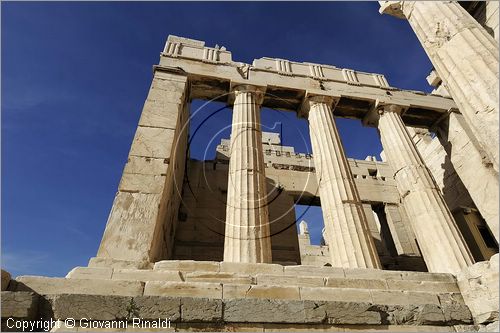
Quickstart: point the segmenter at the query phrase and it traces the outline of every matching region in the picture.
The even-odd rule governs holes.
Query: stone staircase
[[[275,264],[248,264],[221,262],[179,261],[158,261],[152,269],[135,269],[100,267],[77,267],[67,274],[66,278],[54,278],[23,276],[17,278],[17,290],[32,290],[40,294],[68,293],[81,294],[102,294],[132,296],[141,294],[146,295],[214,298],[224,299],[243,298],[256,298],[302,300],[367,302],[381,304],[464,304],[455,277],[450,274],[375,270],[377,269],[347,269],[332,267],[298,266],[283,266]]]
[[[372,325],[376,328],[383,328],[379,325],[409,325],[414,329],[428,330],[432,327],[447,328],[453,332],[455,325],[472,325],[472,316],[461,295],[455,277],[451,274],[377,270],[373,269],[347,269],[332,267],[298,266],[283,266],[276,264],[251,264],[205,261],[169,260],[155,263],[154,268],[146,269],[102,267],[77,267],[67,274],[66,278],[57,278],[22,276],[11,282],[8,290],[20,292],[33,292],[44,297],[52,310],[52,316],[65,317],[79,314],[62,305],[71,302],[93,304],[85,306],[87,317],[89,308],[101,309],[109,314],[110,300],[115,299],[117,304],[126,304],[132,298],[137,305],[154,299],[158,307],[174,303],[180,307],[168,316],[181,323],[189,322],[256,323],[262,325],[292,323],[299,325],[313,325],[306,329],[316,329],[318,325]],[[208,320],[205,314],[220,308],[220,313]],[[186,317],[186,307],[199,309]],[[93,310],[95,318],[103,318],[99,311]],[[123,308],[117,308],[115,312],[119,313]]]

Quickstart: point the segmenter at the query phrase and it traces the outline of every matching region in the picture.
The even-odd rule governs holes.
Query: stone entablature
[[[292,63],[286,60],[285,71],[277,69],[276,59],[264,58],[255,60],[253,65],[232,61],[228,50],[219,50],[219,53],[225,55],[224,61],[216,61],[206,62],[204,42],[184,39],[179,42],[176,36],[174,40],[180,44],[178,50],[185,50],[184,57],[181,51],[175,57],[168,53],[162,53],[159,65],[154,67],[156,71],[164,71],[181,75],[188,73],[191,85],[190,99],[196,98],[223,101],[227,101],[232,86],[242,83],[266,87],[262,106],[295,111],[300,114],[305,93],[330,96],[340,98],[334,111],[334,116],[362,119],[368,126],[375,126],[370,113],[376,101],[404,106],[406,110],[402,115],[403,119],[408,125],[430,127],[451,109],[455,109],[456,105],[451,99],[434,95],[428,95],[422,92],[392,88],[376,82],[387,82],[383,75],[342,69],[331,66],[315,64],[312,68],[323,68],[325,78],[321,80],[315,79],[316,75],[310,75],[310,63]],[[291,69],[296,64],[297,74]]]
[[[397,88],[390,87],[384,75],[339,68],[331,65],[317,64],[305,62],[296,62],[284,59],[279,59],[263,57],[252,62],[251,69],[256,71],[269,72],[298,77],[310,77],[319,80],[344,82],[349,84],[358,85],[374,86],[393,90]],[[237,63],[233,62],[231,52],[227,51],[224,47],[206,47],[204,42],[170,35],[167,41],[162,55],[170,57],[198,60],[210,63],[232,65],[236,64],[240,67],[250,66],[249,64]]]

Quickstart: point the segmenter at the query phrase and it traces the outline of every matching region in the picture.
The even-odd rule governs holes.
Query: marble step
[[[289,274],[276,274],[258,273],[254,274],[229,272],[201,271],[194,272],[186,271],[154,270],[124,269],[118,269],[99,267],[77,267],[67,274],[67,278],[86,279],[104,279],[147,282],[152,281],[177,282],[200,282],[230,284],[283,286],[312,287],[339,288],[373,289],[382,290],[401,290],[427,292],[459,293],[459,289],[457,283],[452,276],[428,276],[424,273],[427,280],[418,277],[419,273],[415,276],[397,275],[381,276],[377,274],[355,274],[349,271],[345,274],[338,274],[334,273],[311,276],[309,271],[304,271],[300,268]]]
[[[257,274],[265,274],[291,276],[308,276],[331,277],[363,278],[372,279],[384,279],[430,281],[455,282],[456,280],[452,274],[444,273],[436,273],[405,271],[395,271],[372,269],[328,267],[326,266],[321,267],[304,265],[290,266],[284,266],[276,264],[259,264],[204,261],[180,260],[166,260],[155,263],[153,270],[158,271],[202,272],[236,273],[241,274],[246,274],[254,276]]]
[[[176,281],[150,281],[144,282],[103,279],[54,278],[31,276],[17,277],[14,284],[8,286],[10,291],[33,291],[41,295],[68,294],[110,295],[131,296],[138,296],[142,295],[153,296],[186,297],[216,299],[244,299],[248,298],[288,300],[337,301],[362,302],[376,304],[409,305],[429,304],[440,305],[463,305],[463,299],[459,293],[430,291],[426,292],[406,290],[392,290],[363,288],[329,287],[317,287],[274,285],[244,284],[204,282]]]
[[[441,281],[452,282],[456,281],[455,277],[451,274],[445,273],[433,273],[409,271],[380,270],[374,269],[358,269],[354,268],[322,267],[306,265],[285,266],[277,264],[258,264],[209,261],[179,260],[165,260],[150,264],[122,261],[97,257],[90,260],[88,267],[103,268],[132,269],[152,269],[155,271],[178,271],[183,273],[194,272],[209,272],[230,273],[245,274],[253,276],[257,274],[284,275],[296,275],[329,277],[340,277],[396,279],[426,281]]]

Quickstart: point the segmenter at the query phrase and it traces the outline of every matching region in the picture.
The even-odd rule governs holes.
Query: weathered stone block
[[[297,275],[304,276],[309,276],[332,277],[345,277],[344,270],[343,268],[335,267],[323,267],[300,265],[302,266],[284,266],[284,275],[288,275],[297,276]]]
[[[72,318],[76,320],[83,318],[91,318],[95,320],[107,320],[124,319],[133,315],[131,312],[133,307],[131,307],[132,302],[132,298],[128,297],[111,295],[70,294],[51,295],[48,298],[52,306],[53,318],[61,319]]]
[[[253,299],[232,299],[224,301],[224,309],[223,318],[226,322],[271,323],[303,323],[305,320],[304,309],[304,305],[302,301],[279,300]]]
[[[223,310],[222,300],[218,299],[216,300],[212,299],[196,298],[182,298],[181,301],[181,320],[184,322],[218,322],[222,321],[222,308]]]
[[[345,277],[349,278],[358,279],[395,279],[393,280],[401,279],[401,272],[397,271],[391,271],[375,269],[363,268],[344,268],[345,273]]]
[[[256,281],[258,285],[286,285],[316,287],[323,287],[325,283],[325,279],[323,277],[307,276],[298,276],[282,275],[278,275],[256,274]]]
[[[469,308],[474,318],[474,322],[477,324],[487,323],[498,320],[499,316],[499,296],[498,273],[498,261],[499,255],[495,254],[489,261],[479,262],[462,270],[457,276],[458,285],[462,294],[465,303]]]
[[[184,92],[186,87],[186,81],[168,80],[167,80],[160,78],[156,78],[156,77],[152,79],[151,89],[158,90],[170,91],[179,92]]]
[[[383,316],[383,323],[394,325],[441,325],[445,323],[445,319],[442,310],[439,306],[432,304],[426,304],[422,305],[402,305],[378,306]]]
[[[28,320],[33,319],[37,316],[39,296],[32,292],[23,292],[1,291],[1,318],[20,318]]]
[[[163,297],[153,296],[143,296],[131,297],[103,295],[86,295],[50,295],[49,300],[52,305],[53,317],[63,319],[68,318],[79,319],[84,318],[96,320],[116,320],[136,318],[140,318],[143,320],[156,320],[159,318],[167,318],[174,322],[180,320],[180,298]]]
[[[376,290],[372,290],[371,292],[373,303],[378,304],[387,304],[408,305],[429,304],[433,304],[440,305],[438,298],[436,294],[420,292],[399,291],[393,290],[388,291]]]
[[[182,103],[164,103],[158,106],[158,103],[148,100],[145,104],[139,122],[139,126],[166,128],[175,129],[178,124],[179,112],[182,112]],[[188,128],[183,129],[188,131]]]
[[[459,293],[439,293],[438,296],[441,305],[448,304],[465,304],[464,300],[461,294]]]
[[[302,300],[303,305],[304,309],[304,322],[307,323],[315,323],[313,324],[326,323],[327,321],[327,312],[324,306],[325,301],[316,301]]]
[[[385,280],[379,279],[361,279],[343,278],[339,278],[327,277],[325,287],[346,288],[372,289],[387,289],[387,285]]]
[[[130,151],[130,155],[157,158],[162,158],[166,159],[170,158],[173,144],[175,131],[172,129],[157,128],[138,126]]]
[[[113,272],[113,268],[105,267],[74,267],[66,276],[66,278],[89,279],[111,279]]]
[[[300,287],[300,295],[302,300],[327,301],[337,301],[360,302],[372,302],[371,294],[369,290],[356,289],[352,288],[320,288]]]
[[[153,175],[135,174],[123,173],[121,180],[119,184],[119,191],[125,192],[138,193],[157,194],[161,194],[165,188],[166,176]]]
[[[300,300],[300,295],[298,287],[285,286],[267,286],[245,285],[239,285],[223,284],[223,299],[244,298],[253,298],[276,299],[281,299]]]
[[[380,311],[370,303],[363,302],[321,301],[305,301],[305,322],[310,323],[348,324],[381,324],[382,320]]]
[[[134,156],[129,156],[129,157],[124,169],[124,173],[134,174],[153,175],[166,175],[169,166],[168,159]]]
[[[259,273],[274,274],[278,275],[283,273],[283,266],[275,264],[246,263],[228,262],[220,262],[220,272],[231,272],[243,274],[250,274],[254,275]]]
[[[160,104],[180,103],[183,101],[184,97],[184,92],[183,90],[171,91],[167,91],[162,89],[158,89],[152,88],[149,92],[147,98],[147,102],[155,102],[156,104]]]
[[[123,259],[123,262],[115,261],[116,265],[122,267],[129,267],[125,260],[135,260],[139,262],[144,263],[151,259],[151,248],[154,238],[154,232],[160,216],[159,206],[163,197],[159,194],[132,193],[122,192],[118,192],[115,197],[112,208],[98,253],[98,257],[111,257],[114,259]]]
[[[196,282],[208,282],[238,284],[251,284],[254,282],[252,277],[248,275],[243,275],[232,273],[227,273],[205,272],[188,272],[183,275],[184,279],[189,282],[193,281]]]
[[[9,283],[11,279],[11,277],[10,273],[2,269],[1,272],[1,291],[7,290]]]
[[[89,259],[88,267],[94,267],[117,268],[141,269],[152,269],[153,265],[151,263],[144,261],[132,261],[115,259],[109,258],[97,257],[93,257]]]
[[[21,276],[17,278],[16,291],[33,291],[41,295],[54,294],[80,294],[103,295],[135,296],[142,295],[143,289],[143,284],[136,281],[119,281],[100,279],[78,279],[54,278],[30,276]]]
[[[443,311],[445,319],[449,324],[466,323],[473,323],[473,320],[471,312],[467,306],[462,304],[445,304],[440,306]]]
[[[148,320],[154,320],[160,318],[169,318],[173,322],[180,321],[181,315],[180,311],[181,307],[180,298],[159,296],[146,296],[142,296],[134,297],[135,308],[137,309],[136,314],[135,312],[136,317]]]
[[[165,260],[163,261],[156,262],[154,266],[154,270],[169,270],[185,272],[201,272],[199,271],[208,272],[219,272],[219,262],[211,261],[205,261],[183,260]]]
[[[215,283],[191,282],[164,282],[152,281],[145,284],[144,295],[170,296],[185,297],[197,297],[222,299],[222,285]]]
[[[435,273],[421,272],[403,271],[405,272],[400,272],[403,280],[429,281],[444,282],[455,283],[456,281],[455,277],[451,274],[445,273]]]
[[[387,279],[388,289],[399,290],[417,291],[428,292],[459,292],[458,285],[454,282],[438,282],[428,281],[406,280],[395,280]]]
[[[174,271],[158,271],[148,270],[126,269],[115,269],[113,273],[111,278],[114,280],[121,280],[144,281],[144,282],[151,281],[165,281],[182,282],[183,280],[180,272]]]

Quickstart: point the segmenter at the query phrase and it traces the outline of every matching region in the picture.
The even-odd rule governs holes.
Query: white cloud
[[[8,271],[12,276],[25,275],[34,275],[38,271],[49,264],[49,255],[45,253],[38,251],[28,251],[12,253],[7,252],[3,251],[1,258],[1,265],[3,269]]]

